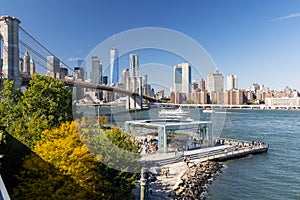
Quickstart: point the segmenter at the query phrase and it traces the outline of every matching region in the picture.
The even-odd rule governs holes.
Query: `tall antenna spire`
[[[114,33],[113,40],[113,48],[116,48],[116,35]]]

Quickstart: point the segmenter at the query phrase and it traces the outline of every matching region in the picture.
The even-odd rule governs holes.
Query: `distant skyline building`
[[[227,75],[227,90],[238,90],[238,76],[236,75]]]
[[[140,76],[139,71],[140,73],[139,64],[139,59],[137,54],[130,54],[130,77],[138,77]]]
[[[84,67],[84,60],[80,59],[78,59],[77,62],[77,67]]]
[[[59,71],[60,73],[60,59],[54,56],[47,56],[47,66],[48,70],[47,75],[54,78],[60,78]]]
[[[195,78],[192,82],[192,89],[193,91],[198,89],[199,87],[198,80],[196,79]]]
[[[127,86],[130,74],[129,73],[129,69],[124,69],[122,73],[122,83],[124,84],[124,88],[128,87]]]
[[[108,84],[108,76],[103,76],[103,84],[106,85]]]
[[[1,53],[2,47],[2,41],[0,38],[0,70],[2,71],[3,62],[2,55],[2,51]]]
[[[85,73],[83,68],[78,66],[76,66],[75,68],[74,66],[73,78],[74,76],[75,80],[79,79],[84,80],[84,77]]]
[[[30,59],[30,75],[33,75],[36,71],[35,61],[31,58]]]
[[[174,92],[184,93],[188,94],[191,93],[192,86],[191,81],[192,76],[191,73],[191,65],[190,67],[189,63],[182,63],[175,66],[174,67]]]
[[[118,85],[119,81],[119,65],[118,50],[115,48],[114,48],[110,50],[110,83],[113,84]]]
[[[199,89],[200,87],[200,90],[204,91],[206,88],[205,84],[205,80],[202,78],[200,82]]]
[[[28,52],[28,51],[27,49],[22,60],[22,58],[19,59],[19,69],[20,73],[30,75],[28,74],[32,75],[34,74],[36,69],[35,68],[35,63],[34,61],[30,56]]]
[[[27,49],[26,52],[25,51],[23,62],[24,60],[23,64],[23,68],[22,73],[27,74],[31,73],[30,72],[30,57]]]
[[[216,93],[220,92],[224,92],[224,76],[220,73],[218,69],[217,68],[216,73],[210,73],[207,77],[206,85],[208,93],[209,92],[216,92]]]
[[[92,83],[98,84],[102,84],[102,77],[103,79],[102,70],[102,64],[100,63],[100,59],[96,56],[92,56],[92,66],[91,79]]]

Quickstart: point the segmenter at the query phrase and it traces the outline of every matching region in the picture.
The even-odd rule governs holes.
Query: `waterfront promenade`
[[[163,169],[167,169],[169,173],[168,173],[167,177],[161,173],[156,174],[157,180],[154,182],[150,182],[149,189],[151,192],[150,199],[172,199],[170,196],[171,192],[177,189],[179,184],[182,182],[182,178],[185,174],[187,170],[191,168],[200,163],[203,163],[207,161],[224,161],[232,159],[244,157],[249,155],[263,153],[267,152],[269,147],[268,144],[260,142],[245,142],[230,140],[223,140],[219,140],[221,145],[212,147],[188,151],[185,151],[184,154],[178,154],[176,157],[174,153],[172,158],[156,159],[155,160],[157,167],[155,168]],[[135,196],[136,194],[136,199],[140,199],[139,195],[140,189],[138,184],[137,187],[134,191]],[[189,158],[190,162],[188,164],[184,162],[184,158]],[[154,156],[153,154],[152,158],[158,158],[162,156]],[[146,158],[150,159],[151,156]]]

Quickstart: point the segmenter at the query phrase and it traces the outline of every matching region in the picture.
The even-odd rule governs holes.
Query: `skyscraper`
[[[130,77],[139,77],[139,62],[138,55],[136,54],[130,54]]]
[[[206,88],[205,84],[205,80],[202,78],[200,82],[200,87],[199,85],[200,90],[204,91]]]
[[[126,85],[128,84],[129,74],[129,69],[124,69],[122,73],[122,83],[123,83],[125,88],[129,86]]]
[[[60,59],[54,56],[47,56],[47,66],[48,70],[47,75],[54,78],[60,78],[59,74],[60,70]]]
[[[207,77],[206,85],[207,87],[207,91],[210,92],[224,92],[224,78],[222,74],[217,70],[216,69],[216,73],[210,73]]]
[[[23,66],[24,64],[22,73],[27,74],[31,73],[30,72],[30,57],[28,51],[27,49],[24,55],[24,61]]]
[[[1,50],[2,48],[2,42],[1,41],[3,40],[0,39],[0,69],[2,72],[2,68],[3,62]]]
[[[119,82],[119,72],[118,51],[116,48],[114,48],[110,50],[110,83],[113,84],[117,85]]]
[[[238,88],[238,79],[237,75],[227,75],[227,90],[237,90]]]
[[[174,67],[174,88],[175,92],[190,94],[191,92],[191,66],[189,66],[189,63],[182,63],[175,66]]]
[[[101,84],[102,84],[102,64],[100,62],[99,58],[96,56],[92,56],[92,70],[91,77],[92,83]]]
[[[35,62],[31,57],[30,62],[30,75],[33,75],[36,71]]]

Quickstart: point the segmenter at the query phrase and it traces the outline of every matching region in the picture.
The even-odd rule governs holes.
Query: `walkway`
[[[207,161],[223,161],[227,160],[246,156],[250,154],[255,154],[267,152],[269,147],[268,144],[255,142],[251,143],[244,143],[236,141],[227,141],[228,144],[207,148],[188,151],[184,152],[184,156],[189,157],[191,161],[188,167],[183,160],[183,154],[179,155],[178,154],[176,158],[174,153],[165,154],[165,158],[160,157],[164,155],[155,154],[144,157],[145,158],[152,158],[155,163],[161,168],[169,169],[169,173],[167,177],[161,174],[157,174],[157,181],[150,183],[149,189],[153,191],[149,199],[172,199],[168,197],[168,193],[175,189],[180,182],[181,178],[189,167],[196,163]],[[137,184],[137,188],[133,191],[136,196],[136,199],[140,199],[140,188]]]

